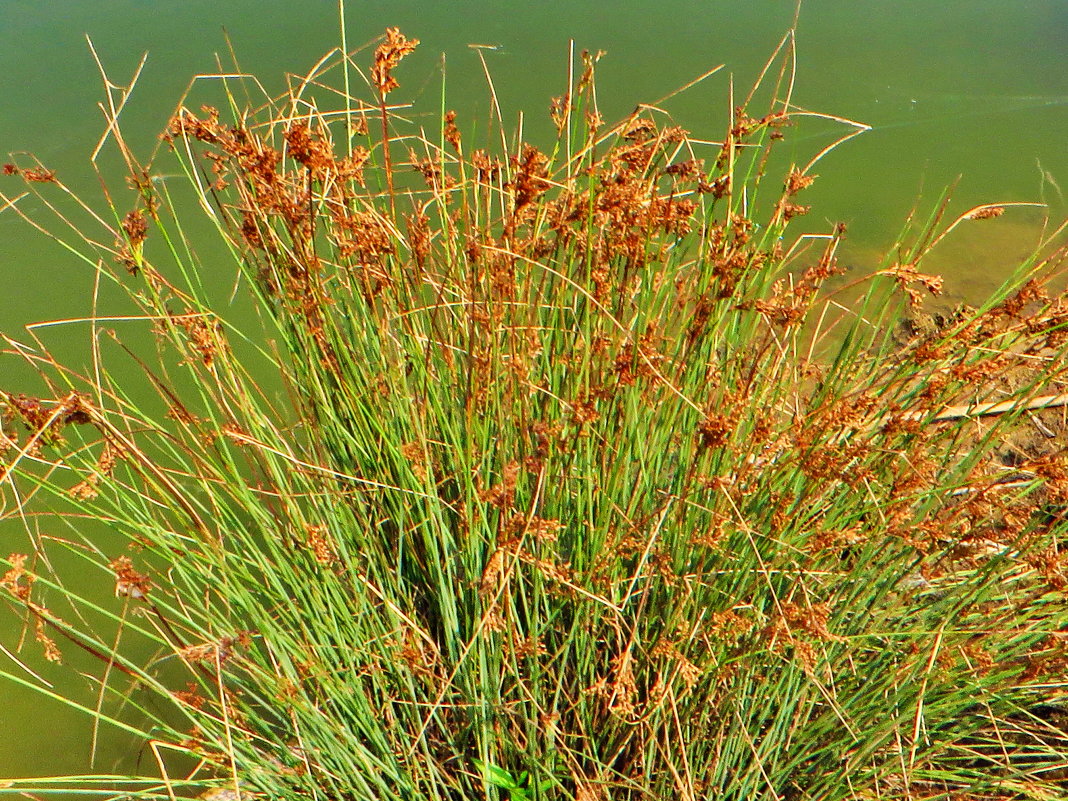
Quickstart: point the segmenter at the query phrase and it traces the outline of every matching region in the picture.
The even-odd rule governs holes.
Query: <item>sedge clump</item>
[[[419,44],[392,28],[373,53],[365,100],[327,111],[312,90],[355,68],[350,56],[324,61],[289,93],[234,114],[183,99],[151,164],[126,151],[134,208],[112,207],[71,249],[128,293],[158,348],[131,376],[79,372],[35,355],[48,395],[2,390],[4,519],[49,512],[70,524],[74,537],[32,538],[0,583],[12,611],[32,623],[47,660],[88,652],[103,688],[95,717],[150,745],[159,775],[142,766],[133,786],[145,799],[212,782],[233,798],[406,799],[687,799],[1038,798],[1057,792],[1065,770],[1063,721],[1067,564],[1060,552],[1068,487],[1063,420],[1067,300],[1047,287],[1063,256],[1053,241],[981,308],[963,310],[929,331],[896,325],[903,311],[941,290],[920,264],[943,233],[1004,206],[974,208],[945,225],[942,208],[861,283],[843,284],[837,254],[846,229],[794,233],[820,152],[776,181],[764,173],[794,119],[786,77],[727,114],[721,132],[698,141],[652,106],[608,125],[596,105],[594,54],[551,110],[559,141],[551,148],[464,143],[455,112],[444,113],[437,135],[411,128],[393,106],[402,60]],[[4,168],[64,219],[48,193],[63,185],[39,165]],[[113,600],[65,580],[51,550],[71,551]],[[204,276],[222,268],[257,313],[242,318]],[[163,163],[183,170],[194,205],[151,178]],[[202,213],[214,240],[188,246],[188,219]],[[110,537],[94,541],[85,520],[106,525]],[[51,586],[64,603],[46,607],[39,597]],[[774,56],[789,65],[789,38]]]

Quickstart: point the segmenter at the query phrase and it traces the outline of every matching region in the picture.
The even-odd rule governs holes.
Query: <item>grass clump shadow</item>
[[[1059,551],[1068,492],[1061,409],[1068,306],[1044,287],[1064,251],[1030,259],[982,309],[961,309],[929,330],[897,326],[903,311],[940,286],[919,268],[926,252],[959,223],[1000,214],[1004,206],[981,206],[945,225],[942,209],[904,233],[891,258],[860,282],[836,284],[842,225],[824,234],[791,234],[820,152],[779,179],[765,177],[769,156],[801,111],[790,103],[789,37],[715,143],[696,140],[651,105],[610,126],[597,112],[593,57],[585,53],[552,111],[559,138],[547,152],[516,139],[472,148],[446,109],[432,134],[406,120],[392,72],[417,43],[390,29],[364,73],[350,54],[326,59],[282,96],[254,105],[247,82],[224,78],[225,108],[178,108],[152,166],[141,165],[117,135],[138,201],[96,215],[40,164],[7,166],[56,217],[36,224],[127,295],[156,336],[154,353],[94,326],[94,369],[84,375],[9,337],[8,351],[36,367],[48,393],[3,389],[5,517],[58,514],[76,533],[65,540],[31,533],[33,551],[9,556],[2,589],[53,661],[79,651],[97,662],[95,721],[137,736],[155,758],[124,794],[167,799],[213,786],[213,799],[698,799],[1051,798],[1064,788],[1065,562]],[[235,314],[213,281],[224,268],[256,314]],[[82,520],[104,523],[119,539],[105,548],[78,532]],[[185,188],[154,178],[159,162],[180,165]],[[117,777],[84,777],[95,793],[115,795]],[[62,549],[81,567],[77,585],[52,556]],[[91,223],[64,229],[72,202]],[[1037,424],[1051,435],[1034,444],[1018,438]],[[346,88],[361,78],[372,99],[363,103]],[[20,779],[12,792],[64,786]],[[112,375],[108,357],[139,365]],[[8,677],[43,690],[30,672]]]

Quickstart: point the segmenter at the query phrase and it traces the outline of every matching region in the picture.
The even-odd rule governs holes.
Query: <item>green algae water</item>
[[[801,199],[813,205],[809,229],[822,232],[839,220],[849,225],[850,239],[842,258],[856,271],[875,268],[914,207],[926,214],[951,184],[950,216],[983,202],[1045,201],[1050,209],[1013,209],[1002,218],[966,227],[940,244],[927,263],[947,275],[948,301],[981,298],[1040,241],[1046,216],[1058,222],[1068,210],[1068,151],[1065,134],[1068,121],[1068,6],[1063,0],[863,3],[852,0],[805,0],[798,19],[796,105],[872,126],[819,162],[820,180]],[[663,107],[698,138],[715,139],[726,127],[731,80],[742,97],[794,19],[794,4],[785,0],[564,2],[350,2],[347,7],[348,46],[355,48],[394,24],[423,45],[398,71],[405,97],[434,125],[445,68],[446,106],[457,109],[462,129],[477,130],[492,112],[479,53],[486,59],[507,127],[523,122],[527,138],[547,142],[549,100],[565,91],[571,48],[606,51],[598,66],[598,99],[606,120],[626,115],[640,102],[653,102],[720,63],[725,69]],[[231,68],[231,48],[243,71],[260,76],[271,91],[284,87],[284,73],[303,73],[340,40],[336,4],[320,0],[299,5],[278,1],[65,0],[61,3],[0,1],[0,154],[32,152],[77,191],[100,195],[87,161],[103,130],[101,78],[86,41],[88,36],[113,82],[126,84],[147,50],[145,68],[121,119],[128,143],[147,154],[193,74]],[[93,274],[8,212],[0,210],[0,331],[23,341],[26,324],[90,314]],[[0,778],[88,771],[93,733],[90,719],[20,684],[0,683]],[[0,669],[94,709],[98,692],[95,682],[100,665],[72,653],[62,668],[42,664],[30,625],[9,612],[0,617]],[[105,729],[100,734],[93,770],[108,772],[152,765],[152,752]],[[37,536],[65,537],[71,532],[38,530],[14,509],[0,509],[0,547],[6,553],[28,551],[27,528]],[[787,146],[802,162],[842,132],[824,120],[789,130]],[[45,343],[84,344],[86,329],[70,325],[34,328]],[[12,357],[0,357],[0,377],[14,390],[21,366]],[[15,180],[0,187],[9,197],[19,191]]]

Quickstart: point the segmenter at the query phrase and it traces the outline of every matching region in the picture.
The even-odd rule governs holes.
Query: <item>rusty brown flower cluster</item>
[[[392,74],[393,69],[399,64],[402,59],[414,52],[419,43],[417,39],[408,40],[397,27],[389,27],[386,32],[386,40],[376,48],[374,55],[374,61],[371,71],[371,83],[383,97],[398,87],[399,83]]]

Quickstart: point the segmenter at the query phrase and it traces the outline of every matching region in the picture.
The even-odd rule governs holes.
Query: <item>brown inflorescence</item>
[[[966,219],[975,220],[981,220],[997,218],[1004,214],[1005,208],[998,206],[987,206],[979,209],[967,215]]]
[[[907,295],[912,306],[919,306],[924,298],[915,285],[923,286],[932,296],[941,294],[944,280],[939,276],[920,273],[914,264],[905,264],[897,263],[877,274],[893,277],[898,285]]]
[[[186,332],[189,346],[206,368],[211,368],[219,354],[225,351],[226,347],[221,324],[204,313],[189,312],[184,314],[176,314],[171,316],[171,323]]]
[[[177,649],[178,655],[183,659],[191,662],[206,663],[218,662],[224,664],[235,656],[237,648],[247,648],[251,643],[251,633],[243,631],[231,636],[225,636],[215,640],[181,647]]]
[[[612,731],[613,765],[665,768],[645,735],[690,702],[715,708],[744,681],[762,682],[770,669],[823,677],[847,664],[844,699],[865,630],[838,590],[864,575],[856,566],[875,545],[923,560],[915,586],[971,581],[956,574],[1039,540],[1016,567],[1043,591],[1068,589],[1068,564],[1045,538],[1068,502],[1068,470],[1057,448],[968,463],[964,453],[986,430],[948,435],[941,409],[969,403],[1029,359],[1049,361],[1068,314],[1039,282],[1025,284],[996,306],[886,350],[873,332],[856,354],[830,365],[821,356],[838,346],[838,313],[865,338],[869,319],[827,286],[840,272],[837,253],[844,225],[821,240],[783,235],[791,220],[809,209],[794,200],[816,177],[792,167],[771,198],[756,204],[752,175],[735,165],[751,155],[756,174],[790,116],[777,105],[764,115],[738,110],[712,150],[647,106],[605,131],[591,89],[594,57],[583,54],[584,76],[551,104],[552,119],[563,136],[588,128],[589,140],[566,150],[527,145],[465,152],[455,112],[446,112],[436,135],[398,133],[407,122],[384,103],[398,85],[392,71],[418,44],[391,28],[375,53],[369,81],[376,102],[337,114],[280,104],[268,124],[252,114],[225,125],[214,108],[178,112],[168,130],[203,157],[204,191],[283,336],[284,376],[297,420],[272,425],[249,406],[219,317],[152,277],[145,282],[164,296],[157,329],[177,342],[206,388],[205,405],[165,388],[169,434],[195,442],[194,471],[221,452],[241,459],[265,527],[273,526],[300,588],[337,582],[341,615],[372,585],[367,608],[383,612],[385,653],[372,643],[326,643],[356,678],[387,682],[376,700],[389,720],[414,719],[429,753],[455,760],[451,731],[471,731],[455,652],[485,647],[525,672],[503,677],[492,723],[496,736],[564,738],[574,751],[595,726]],[[88,398],[48,401],[14,395],[4,407],[42,441],[53,442],[62,426],[102,419]],[[994,645],[953,632],[932,666],[990,675]],[[883,275],[915,305],[941,290],[940,278],[919,272],[919,256],[902,248]],[[318,704],[329,668],[316,656],[272,687],[286,705]],[[199,674],[232,657],[242,638],[202,634],[190,645],[171,642]],[[154,206],[146,200],[120,222],[119,261],[138,269]],[[120,457],[142,467],[104,432],[104,452],[70,493],[89,507]],[[124,557],[111,562],[119,595],[144,599],[152,583]],[[874,611],[891,619],[919,593],[890,576]],[[518,708],[541,691],[535,676],[549,676],[557,697],[524,729]],[[573,664],[555,620],[589,628],[590,648]],[[28,604],[30,576],[16,557],[0,585]],[[367,136],[366,114],[381,115],[383,135],[365,148],[348,145],[353,131]],[[152,480],[185,487],[189,475],[166,464]],[[1035,495],[1000,493],[1005,478],[1041,486]],[[411,144],[395,187],[389,152]],[[926,664],[926,654],[901,653],[902,671]],[[271,613],[299,615],[282,592]],[[1024,333],[1025,345],[1001,347],[1005,332]],[[364,575],[362,559],[387,558]],[[575,771],[608,775],[576,760]],[[593,783],[575,779],[576,798]]]
[[[125,235],[125,239],[120,237],[116,242],[116,259],[125,266],[131,275],[137,275],[141,268],[143,253],[143,245],[147,235],[148,226],[143,210],[136,209],[127,213],[121,223],[121,229]]]
[[[458,154],[462,154],[461,141],[461,134],[456,124],[457,113],[453,110],[449,110],[445,115],[443,122],[443,137],[453,148]]]
[[[25,602],[29,599],[34,576],[26,570],[25,565],[28,558],[26,554],[16,554],[9,555],[7,560],[11,566],[0,580],[0,585],[19,601]]]
[[[137,600],[145,600],[152,586],[151,578],[135,570],[129,557],[121,556],[113,560],[109,566],[115,575],[115,596],[120,597],[127,597]]]
[[[331,567],[336,565],[339,560],[335,545],[330,535],[328,527],[324,525],[317,525],[307,524],[305,528],[305,534],[306,544],[317,562],[324,567]]]
[[[42,167],[21,168],[12,163],[5,163],[2,168],[3,175],[15,175],[20,176],[26,181],[30,183],[58,183],[56,173],[52,170]]]
[[[392,71],[400,62],[404,58],[415,50],[419,43],[417,39],[408,40],[395,26],[386,29],[386,40],[376,48],[374,55],[374,61],[371,71],[371,83],[383,97],[398,87],[400,83],[392,76]]]

